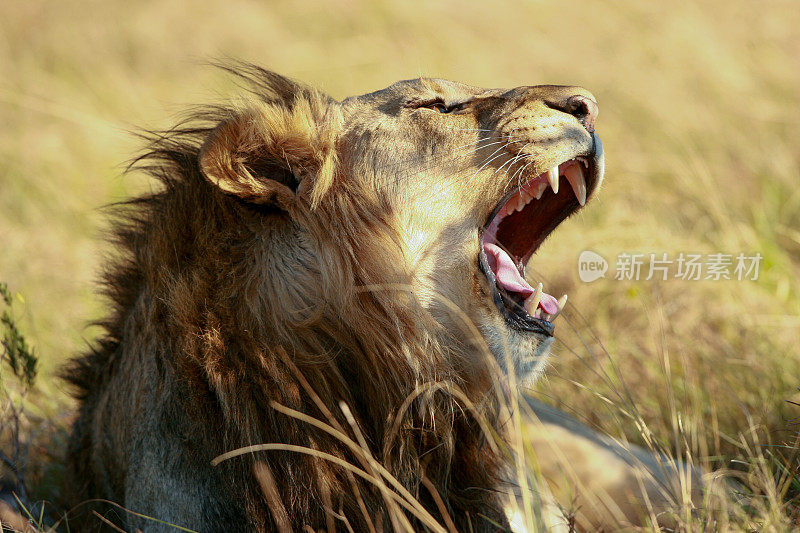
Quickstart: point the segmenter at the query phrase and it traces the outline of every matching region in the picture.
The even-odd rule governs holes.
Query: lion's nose
[[[575,116],[590,133],[594,132],[594,126],[599,110],[598,104],[593,100],[587,96],[576,94],[568,98],[564,101],[554,106],[561,111]]]

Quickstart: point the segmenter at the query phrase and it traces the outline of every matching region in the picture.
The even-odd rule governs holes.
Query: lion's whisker
[[[489,144],[484,146],[478,147],[475,149],[463,154],[457,157],[462,158],[467,157],[483,149],[493,145],[498,144],[505,142],[506,141],[497,141],[499,142]]]
[[[458,148],[462,150],[466,148],[470,148],[466,151],[455,157],[464,157],[472,154],[488,147],[508,142],[504,140],[488,139],[492,141],[483,144],[477,143],[473,145],[466,145]]]
[[[475,143],[470,143],[454,148],[457,150],[465,148],[470,147],[474,148],[473,152],[474,151],[496,144],[507,142],[503,140],[498,140],[491,138],[484,139],[480,139]],[[482,145],[480,144],[485,141],[493,141]]]
[[[512,181],[515,177],[518,181],[521,181],[522,177],[527,170],[529,166],[535,164],[535,160],[533,156],[529,156],[530,161],[524,164],[518,173],[513,177],[512,176]]]
[[[516,178],[519,187],[523,186],[522,181],[522,176],[524,175],[524,171],[532,164],[535,162],[533,155],[527,153],[523,159],[523,160],[527,159],[531,159],[531,161],[527,162],[516,171],[512,176],[509,181],[509,183],[513,182]]]
[[[522,151],[523,150],[532,143],[528,142],[521,148],[517,155],[502,165],[496,170],[494,174],[497,174],[505,165],[510,163],[509,170],[519,159],[528,154],[523,154]]]
[[[499,157],[501,157],[506,154],[501,153],[493,157],[490,157],[501,151],[509,145],[506,143],[499,148],[489,156],[487,156],[492,158],[488,160],[479,168],[475,172],[472,177],[467,180],[467,184],[470,184],[473,179],[490,163]]]

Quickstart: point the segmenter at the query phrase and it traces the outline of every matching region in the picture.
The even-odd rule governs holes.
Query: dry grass
[[[165,126],[183,106],[230,93],[230,82],[202,61],[224,55],[249,60],[315,84],[338,98],[379,88],[399,79],[431,74],[483,86],[510,86],[551,82],[586,85],[601,101],[599,129],[607,149],[607,182],[599,201],[558,230],[531,265],[552,293],[569,292],[571,304],[558,328],[559,346],[548,378],[535,392],[607,432],[660,448],[709,466],[739,470],[757,497],[750,504],[753,516],[777,529],[788,528],[794,514],[790,504],[798,482],[793,476],[775,481],[777,444],[793,441],[800,365],[800,284],[800,132],[796,126],[800,105],[799,11],[794,0],[761,2],[709,0],[700,4],[554,1],[527,3],[364,3],[342,0],[316,4],[287,2],[6,2],[0,9],[0,278],[27,297],[22,326],[43,358],[35,416],[50,420],[69,405],[52,372],[97,332],[84,325],[104,311],[92,285],[104,252],[99,236],[104,222],[98,207],[149,187],[148,182],[120,176],[123,163],[139,148],[127,131],[137,126]],[[577,278],[577,255],[586,248],[613,259],[619,252],[759,252],[766,258],[757,282],[619,281],[607,279],[584,285]]]

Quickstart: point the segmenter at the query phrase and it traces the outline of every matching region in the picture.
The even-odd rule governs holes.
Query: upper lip
[[[502,209],[522,188],[531,183],[544,174],[533,176],[521,186],[511,190],[496,204],[480,232],[479,241],[479,267],[488,279],[493,300],[511,327],[520,330],[539,333],[548,336],[552,336],[553,324],[547,320],[530,316],[525,313],[515,312],[521,305],[498,287],[494,273],[490,267],[484,248],[484,240],[487,230]],[[547,218],[539,225],[540,231],[531,235],[529,248],[521,254],[512,254],[512,258],[522,267],[550,233],[566,218],[582,207],[576,195],[569,189],[562,194],[554,195],[550,189],[542,194],[541,198],[551,204],[546,206],[542,205],[532,216],[539,214]],[[586,165],[585,180],[587,201],[595,192],[602,178],[601,160],[602,154],[602,146],[597,136],[592,133],[592,149],[584,153],[577,153],[560,161],[555,167],[574,160],[582,161]],[[491,230],[498,234],[499,225]],[[564,183],[565,188],[570,189],[570,184]]]

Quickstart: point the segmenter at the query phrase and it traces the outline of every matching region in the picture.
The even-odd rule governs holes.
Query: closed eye
[[[434,98],[436,99],[424,100],[414,100],[406,103],[406,107],[418,109],[430,109],[443,114],[461,110],[465,105],[465,103],[459,103],[448,105],[440,98]]]

